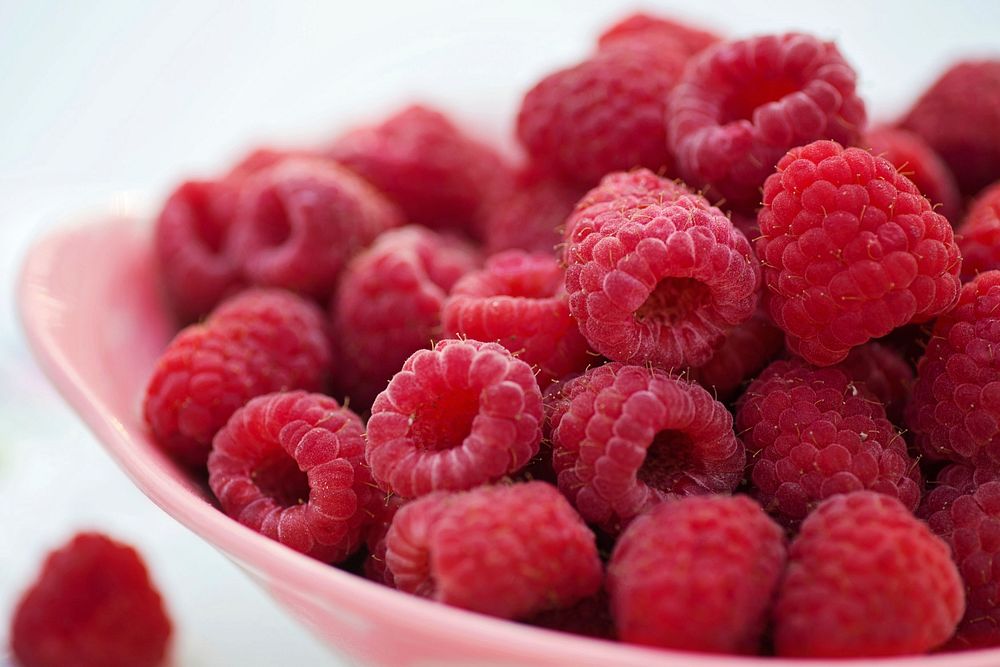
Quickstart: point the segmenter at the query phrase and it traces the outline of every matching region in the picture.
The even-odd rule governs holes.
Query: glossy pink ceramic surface
[[[172,335],[172,326],[161,305],[154,281],[147,227],[136,219],[108,216],[84,226],[58,231],[37,244],[26,259],[19,286],[20,314],[30,345],[46,374],[134,482],[157,505],[231,558],[330,646],[365,664],[399,667],[434,665],[461,667],[561,666],[584,667],[726,667],[869,664],[901,666],[1000,667],[1000,650],[874,661],[801,661],[711,656],[645,649],[542,630],[458,610],[402,594],[305,557],[236,523],[214,508],[199,488],[155,448],[141,420],[141,393],[154,361]]]

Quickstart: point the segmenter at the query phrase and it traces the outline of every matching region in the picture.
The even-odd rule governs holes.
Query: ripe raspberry
[[[433,338],[440,338],[441,310],[450,289],[460,277],[478,266],[479,258],[475,250],[464,242],[418,226],[408,226],[383,233],[371,247],[357,255],[347,266],[331,305],[332,321],[338,356],[337,382],[341,391],[351,399],[351,405],[367,408],[412,353],[429,345]]]
[[[570,312],[563,284],[564,272],[553,255],[532,254],[512,249],[489,258],[484,269],[467,275],[455,284],[442,312],[442,324],[446,336],[497,342],[537,370],[537,382],[543,390],[553,381],[585,369],[594,359]]]
[[[368,528],[365,540],[368,553],[363,565],[363,571],[366,578],[394,588],[395,584],[392,574],[386,566],[386,538],[390,527],[395,515],[407,502],[397,495],[380,493],[375,495],[373,502],[368,506]]]
[[[971,204],[967,216],[956,232],[957,243],[963,258],[961,279],[966,283],[982,272],[1000,269],[1000,180],[984,190]]]
[[[946,544],[897,500],[881,494],[861,491],[827,498],[805,521],[789,552],[789,564],[778,595],[774,615],[774,642],[778,656],[824,657],[873,657],[927,652],[950,638],[964,609],[962,583]]]
[[[509,177],[508,168],[493,149],[466,136],[443,114],[424,106],[414,105],[403,109],[376,126],[358,128],[342,136],[334,142],[327,154],[350,168],[372,183],[403,210],[409,222],[437,229],[452,229],[474,237],[478,235],[474,222],[477,212],[498,181]]]
[[[605,591],[601,589],[594,595],[583,599],[579,602],[569,607],[545,611],[526,620],[529,624],[539,627],[596,638],[613,640],[615,635],[608,597]]]
[[[932,203],[937,211],[946,217],[956,227],[963,204],[961,194],[950,170],[937,153],[917,135],[906,130],[889,126],[880,126],[867,131],[859,144],[874,154],[888,159],[899,172],[911,180],[922,194]]]
[[[671,496],[732,492],[743,475],[746,452],[732,431],[732,419],[728,411],[701,387],[656,369],[612,363],[592,369],[562,385],[559,391],[547,396],[547,413],[552,434],[553,460],[559,487],[585,519],[613,534],[647,508]]]
[[[195,469],[205,466],[213,436],[225,424],[233,412],[254,396],[287,389],[322,390],[329,372],[331,356],[321,311],[314,305],[284,291],[256,289],[246,291],[222,303],[203,325],[192,325],[179,333],[157,361],[145,393],[144,417],[159,445],[181,462]]]
[[[293,549],[325,562],[340,562],[355,551],[362,541],[361,530],[369,520],[366,509],[378,493],[364,464],[363,424],[358,416],[328,396],[296,391],[274,393],[256,397],[234,413],[225,426],[215,436],[208,462],[209,484],[226,514],[243,524]]]
[[[900,122],[901,126],[921,136],[949,165],[963,193],[970,196],[1000,177],[1000,60],[988,60],[959,62],[947,70],[920,98]]]
[[[889,161],[857,148],[844,148],[832,141],[820,141],[789,151],[764,185],[764,206],[758,217],[762,234],[755,247],[765,269],[769,310],[777,325],[785,331],[788,348],[813,364],[827,366],[843,360],[851,349],[908,323],[926,321],[948,310],[957,297],[961,259],[949,222],[932,208],[910,180],[898,173]]]
[[[458,494],[437,493],[412,502],[398,511],[388,532],[386,560],[398,589],[482,613],[505,618],[525,618],[546,610],[567,607],[597,592],[601,585],[602,569],[593,534],[555,488],[540,481],[521,484],[482,487]]]
[[[312,159],[324,159],[322,155],[314,151],[303,149],[281,149],[266,147],[261,147],[253,150],[241,158],[228,172],[226,179],[240,181],[287,160]]]
[[[68,543],[47,556],[37,579],[21,598],[13,615],[10,644],[20,667],[154,667],[163,663],[172,629],[160,595],[150,578],[141,557],[133,548],[96,533],[79,533]]]
[[[431,350],[421,350],[413,354],[375,400],[368,424],[366,458],[380,487],[408,499],[440,490],[465,490],[518,471],[537,453],[541,436],[542,409],[540,392],[530,367],[498,344],[448,339],[441,341]]]
[[[786,546],[782,529],[753,501],[746,497],[702,496],[663,502],[633,521],[618,540],[608,566],[607,581],[618,638],[626,642],[693,651],[736,653],[758,653],[772,601],[785,566]]]
[[[260,172],[246,181],[241,192],[231,249],[247,277],[255,284],[281,287],[322,299],[331,293],[346,262],[358,251],[369,244],[384,230],[403,224],[400,212],[369,185],[343,167],[321,160],[288,159]]]
[[[852,380],[863,383],[868,389],[885,407],[887,416],[893,424],[902,424],[904,407],[910,395],[915,378],[914,372],[901,354],[890,347],[876,342],[872,342],[853,349],[839,366]]]
[[[736,425],[751,458],[750,473],[754,494],[769,512],[786,525],[795,526],[822,500],[835,494],[868,489],[898,498],[910,510],[916,509],[921,493],[921,481],[918,467],[908,454],[904,440],[886,418],[884,408],[863,384],[855,382],[840,368],[814,368],[799,360],[774,362],[757,377],[737,404]]]
[[[832,139],[848,145],[857,142],[866,120],[863,102],[855,93],[855,73],[833,44],[808,35],[792,33],[783,35],[771,35],[718,44],[692,59],[670,97],[667,114],[668,135],[682,178],[694,187],[711,186],[713,194],[724,198],[729,206],[743,210],[755,208],[760,199],[760,188],[780,158],[791,148],[819,139]]]
[[[915,444],[928,458],[970,463],[978,467],[996,467],[1000,462],[1000,358],[995,352],[1000,342],[1000,271],[987,271],[962,287],[956,307],[936,320],[930,342],[917,367],[917,379],[906,412],[907,424],[915,436]]]
[[[207,314],[219,301],[240,289],[244,285],[237,265],[226,249],[235,210],[238,189],[234,183],[226,180],[184,181],[168,198],[156,221],[154,231],[154,250],[159,272],[170,306],[181,322],[191,322]]]
[[[697,194],[683,194],[686,189],[642,171],[635,177],[610,176],[584,198],[567,224],[566,282],[571,314],[577,319],[581,332],[595,350],[613,360],[631,363],[649,363],[669,369],[706,363],[731,328],[751,317],[757,303],[761,271],[745,237],[733,227],[728,217]],[[649,183],[636,187],[637,178],[656,181],[658,188]]]
[[[687,56],[681,53],[651,53],[647,49],[614,49],[603,50],[580,64],[548,75],[525,94],[517,119],[517,134],[533,161],[569,180],[588,187],[595,185],[606,173],[646,166],[654,171],[673,172],[673,159],[667,147],[663,120],[666,96],[677,81]]]
[[[639,43],[663,51],[679,51],[689,57],[719,41],[719,37],[713,33],[663,17],[657,17],[639,12],[630,15],[612,25],[599,36],[598,47],[602,50],[625,44]]]

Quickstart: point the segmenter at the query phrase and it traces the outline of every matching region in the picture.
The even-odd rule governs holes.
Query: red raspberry
[[[872,342],[853,349],[839,366],[852,380],[863,383],[868,389],[885,407],[887,417],[895,424],[902,424],[904,407],[910,396],[915,377],[913,370],[900,353],[888,346],[876,342]]]
[[[563,283],[564,272],[554,256],[542,254],[532,255],[519,250],[510,250],[489,258],[484,269],[467,275],[455,284],[442,312],[442,323],[446,336],[498,342],[518,357],[538,370],[536,378],[541,389],[553,381],[584,369],[595,359],[570,314]]]
[[[377,493],[364,462],[363,424],[358,416],[328,396],[296,391],[268,394],[254,398],[232,415],[225,427],[216,434],[208,461],[209,483],[226,514],[243,524],[293,549],[325,562],[340,562],[355,551],[362,541],[361,531],[369,517],[365,510]]]
[[[608,597],[602,588],[597,594],[588,597],[569,607],[545,611],[530,618],[527,622],[539,627],[596,638],[613,640],[615,635]]]
[[[241,180],[256,174],[287,160],[312,159],[324,159],[322,155],[314,151],[303,149],[280,149],[268,147],[261,147],[253,150],[241,158],[228,172],[226,178],[230,180]]]
[[[243,285],[238,266],[226,249],[232,221],[235,213],[238,188],[233,182],[222,180],[185,181],[170,195],[157,218],[154,229],[154,250],[160,276],[171,308],[182,322],[191,322],[207,314],[219,301],[240,289]]]
[[[690,57],[719,41],[719,37],[713,33],[666,18],[654,16],[638,12],[624,18],[602,32],[598,40],[598,47],[602,50],[624,44],[638,43],[666,51],[679,51]]]
[[[866,119],[864,105],[855,92],[855,73],[834,45],[806,34],[768,35],[715,45],[692,59],[670,97],[667,115],[668,136],[683,179],[695,187],[709,186],[731,206],[742,210],[757,208],[762,184],[778,161],[790,148],[819,139],[831,139],[850,145],[858,140]]]
[[[375,479],[383,488],[407,499],[442,490],[465,490],[518,471],[537,453],[541,436],[542,398],[530,366],[498,344],[448,339],[441,341],[431,350],[421,350],[413,354],[375,400],[368,424],[366,457]]]
[[[407,502],[398,496],[391,494],[377,494],[368,509],[368,525],[367,534],[365,539],[368,553],[363,565],[363,571],[366,578],[391,587],[395,587],[394,579],[386,564],[386,553],[387,549],[386,538],[390,527],[395,515]]]
[[[399,589],[467,609],[504,618],[525,618],[549,609],[567,607],[599,591],[603,571],[592,533],[555,488],[540,481],[520,484],[482,487],[464,493],[452,494],[436,493],[408,504],[397,512],[388,534],[386,560]]]
[[[478,266],[479,258],[474,249],[462,241],[418,226],[408,226],[383,233],[371,247],[355,256],[345,270],[331,306],[333,326],[338,352],[337,384],[356,406],[367,408],[412,353],[429,345],[433,338],[440,338],[441,311],[449,290],[460,277]]]
[[[840,368],[814,368],[799,360],[773,362],[751,383],[737,405],[736,426],[751,458],[750,475],[755,495],[770,512],[786,525],[796,526],[821,500],[835,494],[868,489],[899,498],[908,509],[916,509],[921,493],[921,481],[918,467],[908,454],[904,440],[886,418],[884,409],[863,384],[855,382]]]
[[[970,463],[978,467],[995,467],[1000,464],[1000,357],[994,352],[1000,345],[1000,271],[987,271],[962,287],[956,307],[936,321],[930,341],[917,369],[917,379],[906,412],[906,423],[914,434],[917,447],[930,458]]]
[[[248,290],[220,305],[204,325],[192,325],[178,334],[159,358],[146,390],[143,416],[160,446],[186,465],[197,469],[205,465],[212,439],[236,409],[255,396],[285,389],[322,390],[329,372],[331,355],[321,312],[316,306],[282,290]]]
[[[656,369],[611,363],[592,369],[562,385],[560,390],[547,396],[547,413],[551,430],[553,461],[559,487],[585,519],[613,534],[647,508],[671,496],[731,492],[742,478],[745,462],[745,450],[732,431],[732,419],[728,411],[701,387]]]
[[[758,217],[762,234],[755,247],[765,269],[769,310],[777,325],[785,331],[788,347],[811,363],[826,366],[842,361],[851,349],[908,323],[926,321],[950,309],[957,296],[961,258],[949,223],[889,161],[857,148],[844,148],[832,141],[819,141],[790,151],[778,164],[777,170],[764,185],[764,206]]]
[[[638,177],[659,182],[659,187],[636,187],[636,177],[610,176],[584,198],[567,224],[566,282],[571,314],[577,319],[581,332],[595,350],[616,361],[652,364],[670,369],[706,363],[731,328],[751,317],[757,303],[761,271],[746,238],[733,227],[728,217],[697,194],[683,194],[686,189],[645,172],[639,172]]]
[[[400,212],[380,194],[351,172],[341,166],[321,160],[288,159],[280,162],[248,179],[242,189],[231,248],[247,277],[255,284],[281,287],[322,299],[331,293],[346,262],[358,251],[369,244],[384,230],[403,224]]]
[[[881,494],[861,491],[827,498],[803,523],[799,534],[790,547],[788,568],[780,588],[774,614],[774,642],[777,655],[809,657],[868,657],[924,653],[942,644],[953,632],[964,610],[962,583],[946,544],[897,500]]]
[[[150,578],[142,558],[133,548],[96,533],[79,533],[68,543],[47,556],[37,579],[24,594],[13,613],[11,632],[11,647],[20,667],[154,667],[162,663],[166,655],[172,629],[160,595]]]
[[[920,98],[900,122],[901,126],[918,134],[939,154],[950,167],[963,193],[970,196],[1000,177],[1000,59],[959,62],[948,69]]]
[[[692,651],[735,653],[758,653],[771,604],[785,566],[786,548],[783,530],[753,501],[746,497],[702,496],[664,502],[633,521],[617,541],[608,566],[607,581],[618,638],[627,642]]]
[[[984,190],[971,204],[967,216],[956,232],[957,243],[963,257],[962,272],[961,276],[964,283],[983,272],[1000,269],[1000,180]]]
[[[328,155],[351,168],[383,192],[403,210],[409,222],[437,229],[453,229],[474,237],[478,235],[474,222],[477,212],[498,181],[508,178],[508,168],[493,149],[466,136],[442,113],[423,106],[413,105],[403,109],[376,126],[358,128],[340,137],[329,149]]]

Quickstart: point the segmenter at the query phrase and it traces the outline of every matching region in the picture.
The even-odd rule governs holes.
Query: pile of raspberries
[[[952,65],[896,122],[870,126],[853,68],[834,44],[800,32],[733,40],[668,19],[637,13],[607,28],[586,60],[546,76],[525,94],[515,124],[524,159],[516,166],[437,110],[415,105],[316,147],[256,150],[223,175],[181,184],[162,206],[153,237],[166,300],[184,327],[160,357],[146,389],[143,414],[157,443],[196,477],[206,477],[222,512],[299,552],[409,593],[492,616],[612,640],[691,651],[809,657],[887,656],[1000,645],[1000,59]]]

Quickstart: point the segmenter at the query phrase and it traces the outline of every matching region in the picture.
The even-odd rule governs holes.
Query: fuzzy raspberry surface
[[[934,210],[912,182],[897,171],[889,161],[858,148],[845,148],[832,141],[818,141],[788,152],[764,185],[764,206],[757,216],[762,233],[755,246],[764,269],[768,309],[776,324],[785,331],[788,348],[815,365],[831,365],[844,359],[851,349],[909,323],[925,322],[950,309],[957,297],[961,259],[949,221]]]
[[[957,242],[963,258],[961,278],[965,283],[982,272],[1000,269],[1000,180],[982,191],[970,205],[967,216],[956,232]]]
[[[760,203],[760,188],[779,160],[791,148],[820,139],[832,139],[850,145],[860,138],[866,119],[864,104],[855,92],[856,74],[833,44],[802,33],[763,36],[717,44],[692,59],[670,97],[666,120],[670,145],[676,156],[681,177],[694,188],[710,187],[713,197],[723,197],[729,207],[750,211]]]
[[[547,395],[546,408],[553,450],[553,467],[558,475],[558,486],[585,519],[614,534],[645,509],[669,497],[731,492],[742,478],[745,461],[744,447],[733,433],[731,414],[703,388],[658,369],[611,363],[591,369]]]
[[[157,362],[146,389],[143,408],[144,418],[159,445],[177,460],[195,469],[203,468],[214,436],[234,412],[252,397],[284,389],[320,390],[325,386],[331,365],[331,353],[322,312],[313,304],[288,292],[272,289],[250,289],[221,303],[204,324],[192,325],[182,331],[173,339]]]
[[[621,641],[691,651],[754,654],[759,651],[773,598],[785,568],[786,548],[783,530],[754,501],[744,496],[701,496],[665,501],[634,520],[618,539],[608,565],[607,582],[617,634]]]
[[[597,592],[601,585],[603,573],[592,532],[555,488],[540,481],[521,484],[486,486],[462,493],[435,493],[408,504],[397,512],[387,536],[386,562],[399,589],[467,609],[504,618],[525,618],[546,610],[567,607]]]
[[[778,656],[815,657],[869,657],[925,653],[943,644],[954,631],[965,607],[962,582],[947,545],[896,499],[866,490],[827,498],[803,523],[800,532],[790,547],[788,567],[779,592],[774,613],[774,645]]]
[[[150,578],[141,556],[131,547],[98,533],[80,533],[67,543],[47,556],[37,578],[21,598],[13,612],[11,628],[11,646],[18,665],[27,667],[155,667],[164,661],[172,631],[172,626],[159,592]]]
[[[541,394],[530,365],[516,358],[500,344],[470,340],[443,339],[433,349],[416,351],[375,400],[367,427],[366,458],[380,487],[408,499],[441,490],[465,490],[519,471],[538,451],[541,435],[542,411]]]
[[[876,342],[871,342],[853,349],[845,359],[837,366],[842,370],[854,381],[863,383],[868,389],[885,407],[887,417],[896,425],[903,425],[903,412],[912,390],[915,379],[914,371],[901,354],[890,346]]]
[[[637,12],[618,21],[603,31],[598,39],[598,48],[602,50],[613,48],[625,44],[638,44],[662,51],[679,51],[689,57],[719,41],[719,36],[702,28],[680,22],[666,17]]]

